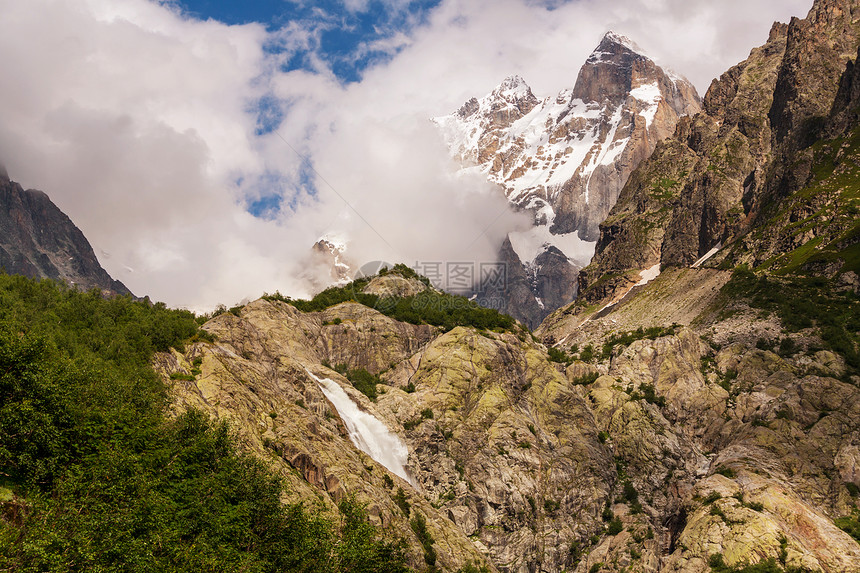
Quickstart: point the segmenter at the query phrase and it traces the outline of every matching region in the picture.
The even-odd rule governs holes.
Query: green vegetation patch
[[[423,514],[416,512],[414,517],[410,521],[410,526],[421,544],[424,552],[424,559],[426,564],[432,568],[435,567],[437,556],[434,546],[435,541],[428,529],[426,525],[426,519]]]
[[[339,518],[301,504],[282,504],[283,483],[259,460],[240,451],[226,424],[212,422],[206,414],[192,409],[172,419],[165,416],[169,402],[167,385],[148,365],[155,351],[181,346],[199,335],[195,315],[127,297],[104,298],[98,291],[82,293],[51,282],[0,275],[0,471],[3,487],[9,490],[0,522],[0,569],[20,571],[352,571],[407,572],[402,541],[384,541],[367,520],[364,509],[350,498],[341,503]]]
[[[838,518],[834,521],[835,525],[850,535],[860,544],[860,514],[856,513],[854,515]]]
[[[266,300],[279,300],[292,305],[304,312],[317,312],[345,302],[356,302],[376,310],[396,320],[413,324],[428,324],[439,327],[444,331],[448,331],[458,326],[468,326],[483,330],[512,331],[520,330],[512,316],[500,313],[494,309],[482,307],[478,303],[461,296],[436,291],[429,289],[414,296],[402,297],[382,297],[361,292],[374,277],[366,277],[354,281],[346,285],[331,287],[319,293],[310,300],[292,299],[279,294],[263,295]],[[417,279],[429,285],[429,280],[419,275],[404,265],[399,264],[386,273]]]
[[[776,313],[787,331],[795,332],[808,328],[815,328],[827,348],[843,357],[848,368],[855,373],[860,372],[860,301],[852,291],[836,292],[829,280],[817,277],[810,278],[796,277],[775,278],[759,275],[744,267],[739,267],[733,274],[731,279],[722,289],[722,293],[731,298],[742,298],[748,300],[751,306]]]
[[[457,573],[490,573],[489,569],[485,565],[479,564],[475,564],[471,561],[467,561],[467,562],[462,568],[458,569]]]
[[[642,400],[642,399],[663,409],[666,405],[666,401],[664,397],[657,394],[654,386],[646,383],[641,383],[638,390],[630,392],[630,395],[633,400]]]
[[[635,341],[644,339],[653,340],[660,337],[674,335],[676,331],[675,326],[669,327],[656,327],[644,328],[640,327],[636,330],[625,333],[614,335],[605,342],[602,347],[601,360],[609,359],[614,353],[616,346],[627,347]]]
[[[708,563],[714,573],[807,573],[808,570],[794,567],[786,567],[777,562],[774,558],[763,560],[755,564],[748,564],[732,566],[726,565],[722,554],[715,554],[710,556]]]
[[[550,345],[547,349],[550,361],[565,364],[571,364],[575,358],[562,349],[557,348]]]
[[[656,180],[652,185],[649,195],[650,199],[657,202],[669,202],[676,198],[680,189],[680,185],[679,181],[668,177],[663,177]]]
[[[371,400],[375,402],[378,395],[377,390],[377,384],[382,384],[386,383],[377,375],[373,375],[364,368],[349,369],[346,364],[337,364],[334,368],[338,373],[346,377],[354,387],[365,395]]]

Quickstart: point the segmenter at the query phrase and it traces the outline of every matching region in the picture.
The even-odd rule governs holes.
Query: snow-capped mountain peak
[[[603,37],[595,52],[600,51],[602,46],[609,45],[618,45],[623,47],[630,51],[647,57],[647,54],[632,40],[628,37],[610,30],[609,29]]]
[[[644,51],[634,42],[627,37],[609,30],[604,36],[598,45],[586,60],[586,66],[599,64],[616,65],[625,65],[625,60],[629,60],[632,57],[650,59]]]
[[[532,213],[536,228],[531,231],[510,233],[510,248],[526,268],[535,270],[540,255],[554,248],[578,267],[588,264],[598,235],[598,224],[606,218],[627,178],[640,161],[651,153],[659,140],[672,134],[679,116],[699,111],[699,97],[690,83],[664,71],[631,40],[614,32],[608,32],[580,70],[574,88],[561,91],[557,96],[538,99],[521,76],[510,76],[483,98],[472,98],[454,114],[434,118],[452,154],[463,162],[463,170],[478,171],[500,186],[516,208]]]

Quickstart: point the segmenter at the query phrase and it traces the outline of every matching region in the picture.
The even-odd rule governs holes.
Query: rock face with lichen
[[[368,513],[389,535],[406,537],[416,569],[425,568],[430,557],[407,523],[420,513],[432,538],[433,566],[453,572],[471,562],[505,572],[618,571],[706,573],[717,557],[729,567],[771,559],[780,567],[847,573],[860,569],[860,547],[834,520],[852,514],[860,481],[860,378],[837,351],[821,350],[816,328],[786,334],[777,318],[712,289],[726,283],[729,273],[696,268],[681,276],[661,275],[631,299],[581,325],[550,353],[552,323],[540,331],[544,345],[519,326],[501,333],[460,326],[445,333],[434,327],[400,323],[358,303],[343,303],[320,312],[302,313],[285,302],[258,300],[234,314],[224,313],[204,325],[217,341],[158,356],[157,368],[173,381],[174,408],[196,407],[232,423],[244,444],[287,477],[290,497],[330,503],[352,494],[368,506]],[[338,411],[314,378],[334,380],[362,410],[376,417],[408,447],[408,483],[356,447]],[[354,388],[347,377],[357,368],[378,376],[374,401]],[[374,288],[406,287],[410,281],[383,276]]]
[[[213,344],[199,343],[184,352],[160,355],[158,368],[168,376],[194,378],[173,382],[177,408],[197,407],[234,424],[244,443],[288,476],[294,497],[322,496],[335,501],[351,493],[370,504],[369,514],[393,535],[408,532],[407,518],[394,501],[397,488],[402,488],[412,509],[425,515],[441,567],[453,571],[470,561],[509,571],[526,571],[540,563],[559,572],[571,562],[570,543],[593,536],[602,526],[599,515],[613,479],[611,453],[600,441],[585,397],[547,357],[545,348],[521,332],[491,333],[460,327],[444,334],[430,327],[402,324],[357,303],[344,303],[319,313],[302,313],[285,303],[260,300],[245,307],[237,316],[225,312],[204,327],[219,340]],[[309,373],[334,380],[365,410],[380,419],[407,444],[410,452],[407,467],[415,485],[404,482],[355,448],[337,414]],[[331,368],[340,364],[381,374],[380,394],[375,403],[351,387],[350,382]]]

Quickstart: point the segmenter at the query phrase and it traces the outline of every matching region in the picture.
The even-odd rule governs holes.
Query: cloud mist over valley
[[[494,260],[507,231],[528,228],[531,218],[514,212],[501,192],[480,176],[460,174],[431,118],[453,112],[471,97],[486,94],[508,75],[522,74],[539,99],[573,86],[578,69],[609,28],[628,35],[661,64],[689,78],[703,96],[711,80],[766,39],[770,21],[805,15],[809,0],[704,1],[648,0],[546,2],[524,0],[478,1],[442,0],[410,18],[414,2],[334,2],[316,9],[317,18],[233,25],[206,18],[180,2],[137,0],[0,0],[0,51],[5,65],[0,100],[5,119],[0,128],[0,161],[23,187],[42,189],[83,230],[107,271],[138,295],[201,311],[276,291],[296,296],[309,295],[308,253],[322,235],[335,232],[349,240],[349,258],[357,264],[379,259],[395,262]],[[358,41],[334,60],[326,44],[326,32],[348,17],[376,10],[388,13],[390,28],[372,41]],[[338,70],[349,63],[355,77]]]

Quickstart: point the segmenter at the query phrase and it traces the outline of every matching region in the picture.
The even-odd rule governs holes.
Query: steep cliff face
[[[637,271],[659,263],[664,266],[689,266],[715,249],[720,252],[706,264],[771,264],[780,256],[808,258],[811,253],[797,253],[798,248],[841,251],[851,245],[844,243],[854,230],[852,208],[857,194],[844,186],[845,177],[852,177],[851,167],[839,161],[851,153],[856,121],[846,109],[851,97],[853,66],[848,64],[857,51],[859,7],[853,0],[817,1],[805,20],[793,19],[789,25],[775,24],[765,45],[752,51],[749,58],[715,80],[704,99],[704,111],[680,122],[674,136],[660,145],[632,176],[602,227],[593,262],[580,274],[580,291],[587,301],[597,301],[634,284]],[[780,265],[792,267],[786,259]]]
[[[54,205],[45,193],[35,190],[25,190],[2,171],[0,175],[0,269],[11,274],[19,274],[33,278],[47,278],[64,281],[84,290],[98,288],[110,293],[131,294],[122,283],[111,278],[99,263],[90,245],[82,233],[67,216]]]
[[[657,507],[663,525],[662,558],[645,571],[709,571],[716,555],[728,566],[774,559],[774,572],[798,566],[813,571],[851,571],[860,566],[860,545],[837,529],[833,520],[856,512],[856,412],[860,377],[846,365],[846,357],[821,349],[820,330],[788,327],[782,314],[766,312],[735,289],[731,272],[711,269],[670,269],[629,297],[602,312],[554,317],[537,333],[545,339],[582,357],[594,348],[608,374],[589,385],[596,419],[637,491],[645,513],[653,519]],[[590,564],[614,558],[611,549],[588,557]],[[790,304],[796,307],[807,294],[800,294]],[[640,328],[659,327],[650,336]],[[674,334],[665,336],[671,324]]]
[[[515,257],[504,258],[512,267],[522,266],[534,285],[544,282],[543,266],[536,259],[552,248],[562,253],[577,270],[589,262],[598,233],[598,224],[604,220],[633,169],[654,150],[656,143],[672,134],[679,117],[699,111],[699,98],[689,82],[660,68],[627,38],[608,32],[582,67],[572,90],[565,90],[557,96],[538,100],[521,77],[507,78],[496,90],[479,100],[473,98],[454,114],[435,119],[454,155],[469,166],[463,169],[477,170],[502,187],[506,195],[516,207],[534,214],[535,229],[510,233],[510,243]],[[555,306],[548,301],[569,302],[577,287],[566,287],[549,295],[532,287],[533,301],[517,292],[511,294],[506,310],[534,327]]]
[[[774,570],[798,567],[814,571],[850,571],[857,568],[858,545],[834,529],[835,522],[845,526],[857,517],[855,455],[857,430],[853,422],[858,386],[858,243],[860,217],[856,65],[848,60],[857,52],[858,2],[819,1],[806,19],[773,26],[768,42],[713,83],[704,100],[705,111],[679,123],[675,136],[665,141],[633,175],[608,219],[603,223],[594,262],[580,273],[581,302],[551,315],[536,333],[546,342],[568,350],[604,348],[615,384],[608,394],[616,397],[625,380],[651,381],[638,394],[659,407],[682,448],[704,455],[700,469],[671,484],[677,502],[666,504],[670,546],[657,571],[699,571],[772,559]],[[619,334],[645,326],[689,325],[708,347],[689,340],[669,363],[654,364],[664,339],[632,342],[624,351],[616,349]],[[662,274],[646,285],[640,281],[645,269],[662,268]]]

